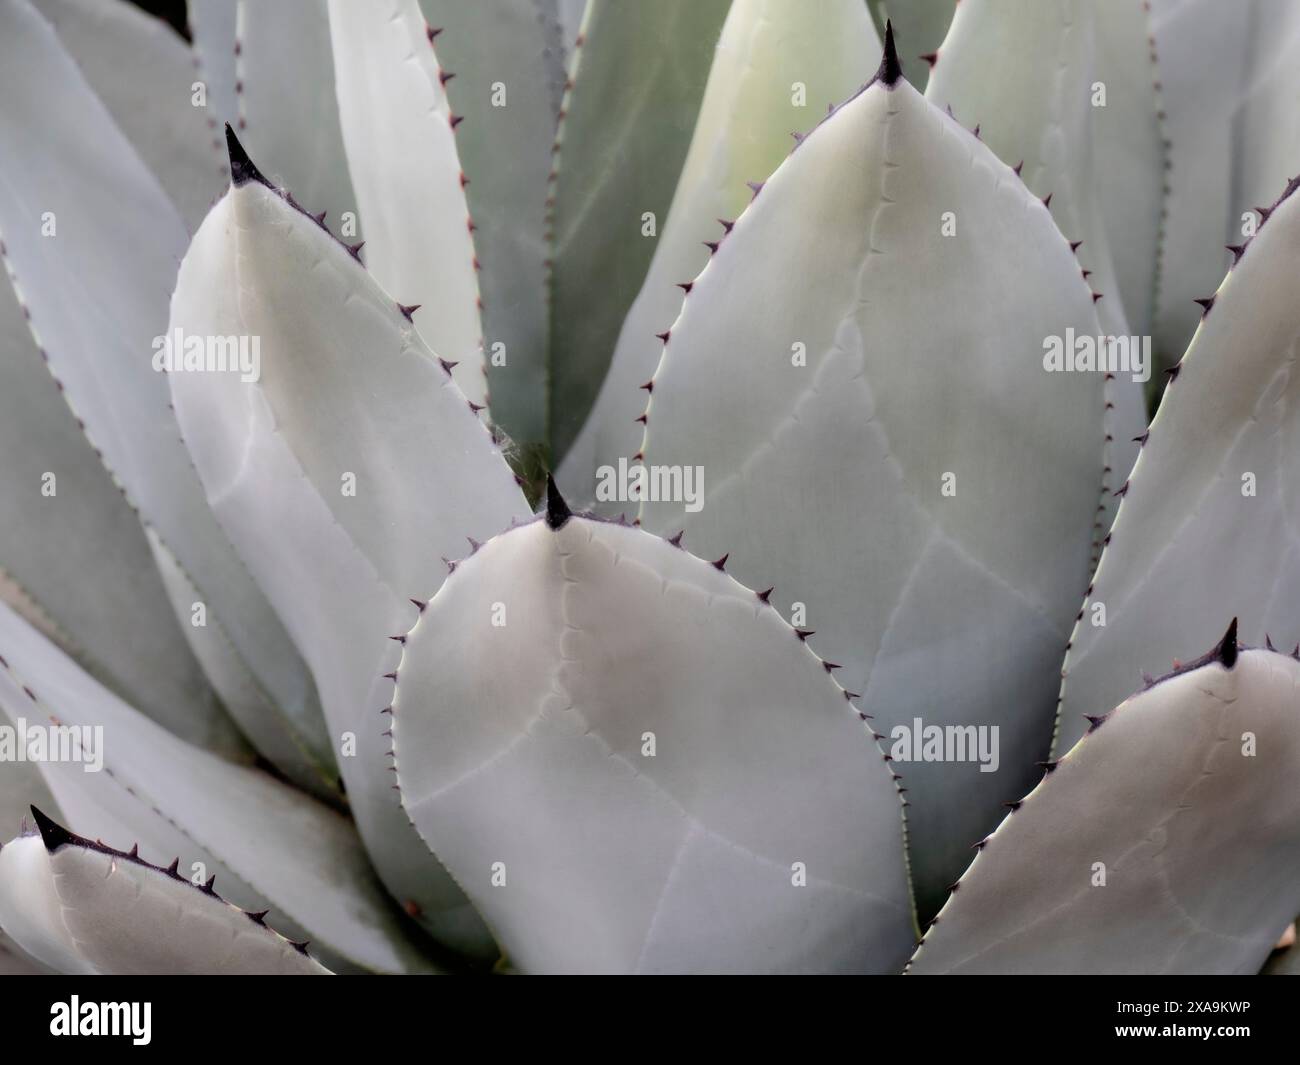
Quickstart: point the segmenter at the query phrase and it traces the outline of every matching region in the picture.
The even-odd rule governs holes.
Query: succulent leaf
[[[312,214],[325,213],[325,224],[350,245],[366,240],[369,257],[375,255],[365,217],[358,217],[358,198],[352,187],[335,89],[335,64],[327,5],[319,0],[270,4],[256,0],[238,0],[235,59],[236,117],[229,120],[270,181],[285,189]],[[224,139],[218,136],[221,158],[226,156]],[[213,200],[226,191],[224,183]]]
[[[7,276],[0,284],[0,476],[0,597],[48,634],[96,678],[182,738],[232,757],[249,754],[240,734],[215,699],[181,631],[137,517],[113,483],[82,432],[46,366]],[[0,838],[14,826],[0,817]],[[11,770],[0,763],[0,776]]]
[[[457,566],[406,635],[393,711],[394,757],[402,802],[422,835],[481,909],[512,961],[525,971],[895,971],[912,938],[898,794],[869,728],[798,634],[755,594],[706,561],[635,528],[575,517],[554,496],[545,518],[493,538]]]
[[[412,320],[436,355],[457,364],[453,376],[469,400],[482,405],[487,396],[474,243],[454,131],[460,117],[452,113],[430,30],[415,0],[379,0],[363,4],[334,0],[329,3],[339,115],[366,236],[365,264],[378,283],[398,302],[412,308]]]
[[[310,938],[333,966],[383,972],[425,971],[432,965],[408,939],[409,929],[375,880],[356,832],[346,817],[259,770],[234,765],[180,741],[111,694],[8,609],[0,605],[0,718],[34,729],[66,728],[64,746],[71,744],[81,756],[42,762],[41,771],[69,823],[87,837],[139,842],[142,852],[164,863],[177,856],[185,877],[217,877],[223,896],[250,910],[271,909],[269,924],[295,939]]]
[[[23,0],[0,1],[0,36],[6,43],[5,63],[0,64],[0,93],[11,102],[0,115],[0,155],[23,159],[23,166],[7,168],[0,190],[0,231],[6,263],[63,395],[130,502],[182,566],[198,593],[207,624],[197,624],[194,598],[172,601],[182,629],[201,659],[207,642],[228,641],[244,668],[240,685],[218,687],[225,707],[254,745],[298,782],[323,794],[332,787],[332,772],[323,776],[318,766],[331,762],[318,703],[304,662],[210,513],[170,408],[166,374],[154,370],[166,325],[166,303],[187,238],[184,227],[170,202],[42,18]],[[59,137],[48,137],[48,114],[60,114]]]
[[[1196,329],[1202,311],[1193,301],[1213,291],[1232,260],[1224,244],[1241,244],[1240,217],[1233,218],[1232,159],[1237,146],[1233,118],[1250,75],[1250,31],[1252,4],[1226,5],[1210,0],[1153,0],[1152,25],[1161,85],[1169,161],[1164,219],[1161,234],[1153,341],[1163,370],[1178,361]],[[1287,175],[1276,175],[1273,188],[1277,188]]]
[[[134,148],[157,177],[191,232],[227,184],[224,155],[220,150],[216,125],[204,108],[193,106],[194,61],[188,45],[168,25],[123,0],[33,0],[37,9],[53,26],[59,38]]]
[[[171,871],[150,865],[138,857],[74,835],[33,807],[40,835],[21,836],[0,847],[0,923],[32,956],[64,973],[120,975],[329,975],[302,947],[275,933],[255,914],[247,913]]]
[[[549,199],[550,223],[548,426],[553,462],[558,465],[586,420],[608,368],[622,322],[642,286],[659,237],[646,235],[650,214],[656,235],[666,222],[674,185],[685,159],[729,0],[662,0],[652,5],[605,0],[590,0],[568,74],[573,87],[565,96],[555,148]]]
[[[926,91],[926,98],[978,131],[981,138],[1008,166],[1021,164],[1019,173],[1029,189],[1047,202],[1062,233],[1072,244],[1091,287],[1102,295],[1097,310],[1104,334],[1130,338],[1131,334],[1097,195],[1092,95],[1098,53],[1093,5],[1079,0],[969,0],[958,7]],[[1096,521],[1094,561],[1115,509],[1113,490],[1122,484],[1138,454],[1133,439],[1147,427],[1144,382],[1122,373],[1108,382],[1105,429],[1108,439],[1104,465],[1109,468]]]
[[[544,442],[546,314],[544,261],[547,255],[545,189],[565,73],[554,2],[521,4],[511,0],[479,0],[471,5],[454,0],[420,0],[427,23],[441,30],[434,41],[438,58],[451,78],[444,83],[452,112],[466,119],[455,128],[456,148],[464,168],[469,209],[474,220],[483,304],[484,343],[492,419],[522,446]]]
[[[1233,156],[1233,199],[1229,221],[1231,243],[1242,243],[1241,214],[1270,203],[1278,188],[1300,170],[1300,6],[1293,4],[1264,4],[1257,1],[1248,7],[1250,42],[1249,78],[1237,115],[1238,128]]]
[[[920,912],[932,912],[965,862],[968,845],[995,825],[1005,799],[1032,779],[1032,764],[1046,754],[1060,656],[1087,572],[1102,465],[1103,375],[1044,371],[1044,340],[1068,329],[1094,337],[1101,329],[1076,262],[1041,202],[981,143],[903,82],[881,77],[825,120],[770,178],[691,288],[652,384],[644,451],[647,468],[703,468],[703,497],[694,513],[680,501],[642,503],[644,527],[663,533],[685,528],[687,545],[707,558],[728,550],[737,578],[755,587],[777,586],[772,600],[788,618],[798,602],[819,653],[842,666],[840,681],[863,696],[880,732],[926,724],[1000,727],[1000,770],[985,773],[973,762],[915,762],[903,768],[909,787],[909,843]]]
[[[239,0],[187,0],[188,23],[192,39],[198,75],[205,85],[208,114],[216,124],[216,133],[226,123],[235,123],[237,119],[235,56]],[[216,147],[219,157],[222,148],[219,143]]]
[[[447,572],[439,557],[460,554],[467,536],[485,537],[528,513],[526,504],[486,426],[401,310],[343,246],[275,190],[250,177],[229,191],[202,226],[182,264],[172,308],[172,326],[198,335],[249,334],[261,336],[262,374],[253,385],[228,376],[172,375],[174,405],[211,504],[312,665],[332,735],[355,743],[355,756],[340,759],[351,807],[379,873],[395,897],[411,906],[441,940],[469,953],[497,957],[490,937],[444,869],[427,854],[399,807],[387,761],[382,710],[390,703],[392,665],[401,649],[389,637],[406,629],[416,609],[410,599],[434,591]],[[238,173],[257,172],[242,155]]]
[[[775,0],[733,0],[719,42],[687,156],[643,285],[622,326],[611,363],[591,414],[560,469],[560,484],[567,494],[610,516],[629,508],[625,503],[594,502],[596,469],[638,452],[643,432],[636,419],[645,406],[639,386],[653,376],[665,343],[659,336],[679,315],[684,295],[677,283],[700,274],[724,232],[719,220],[735,219],[753,196],[746,181],[766,179],[792,148],[791,132],[804,133],[824,116],[826,107],[851,95],[878,61],[881,47],[861,0],[824,0],[811,8]]]
[[[1098,83],[1105,88],[1104,106],[1092,107],[1093,169],[1097,203],[1129,326],[1134,334],[1151,335],[1154,307],[1157,263],[1166,176],[1166,153],[1155,48],[1151,34],[1149,4],[1132,0],[1101,0],[1095,5],[1096,61],[1091,89],[1095,96]]]
[[[1165,395],[1128,484],[1106,550],[1078,620],[1064,664],[1056,748],[1066,751],[1087,728],[1083,715],[1098,715],[1117,703],[1145,671],[1158,672],[1187,647],[1209,643],[1227,610],[1243,619],[1243,640],[1264,645],[1268,636],[1289,647],[1300,635],[1300,558],[1294,536],[1300,468],[1294,458],[1299,423],[1296,402],[1300,307],[1294,296],[1294,264],[1300,251],[1300,201],[1294,181],[1220,287]]]
[[[1300,909],[1300,847],[1295,830],[1298,793],[1292,784],[1300,767],[1300,717],[1295,713],[1300,664],[1288,656],[1260,649],[1237,650],[1235,623],[1218,650],[1193,667],[1160,681],[1118,706],[1076,744],[987,838],[913,959],[911,973],[1255,973],[1268,958],[1280,932]]]

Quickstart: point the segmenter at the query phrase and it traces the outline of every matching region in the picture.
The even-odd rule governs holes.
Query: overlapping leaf
[[[403,804],[425,840],[480,908],[514,964],[531,972],[895,971],[912,935],[898,795],[869,729],[799,636],[763,599],[706,562],[637,529],[573,517],[553,495],[547,518],[494,538],[456,568],[406,635],[393,708],[394,757]]]
[[[1293,784],[1300,762],[1300,663],[1283,655],[1259,649],[1238,651],[1235,623],[1217,653],[1126,701],[1082,738],[986,841],[927,935],[909,970],[914,973],[1255,973],[1300,905],[1300,796]]]
[[[6,260],[64,396],[141,517],[185,573],[198,596],[172,601],[185,633],[199,656],[219,656],[236,666],[232,684],[225,675],[213,678],[226,708],[258,749],[303,785],[326,793],[334,784],[331,758],[310,678],[289,637],[214,520],[170,409],[166,376],[156,370],[166,328],[166,303],[187,238],[179,216],[44,20],[23,0],[0,2],[0,34],[6,57],[0,65],[0,91],[9,102],[0,114],[0,225]]]
[[[1300,466],[1296,459],[1300,306],[1295,298],[1295,264],[1300,253],[1300,201],[1293,182],[1219,289],[1166,393],[1124,494],[1111,537],[1073,635],[1064,667],[1056,747],[1066,751],[1088,726],[1083,715],[1103,714],[1139,682],[1143,672],[1158,673],[1187,647],[1209,644],[1227,611],[1242,618],[1244,640],[1262,645],[1269,635],[1288,646],[1300,638],[1300,514],[1297,510]]]
[[[912,866],[921,913],[931,912],[966,861],[969,845],[995,825],[1001,803],[1025,787],[1047,749],[1060,657],[1087,573],[1103,460],[1103,379],[1100,373],[1049,373],[1043,366],[1046,340],[1101,332],[1090,295],[1072,255],[1040,201],[980,141],[918,95],[887,63],[880,77],[814,131],[768,181],[692,286],[653,381],[644,451],[647,468],[703,471],[702,500],[676,499],[642,504],[644,526],[664,533],[686,528],[686,545],[709,558],[729,551],[738,578],[759,588],[775,583],[774,604],[808,630],[821,654],[840,665],[845,686],[862,693],[881,733],[923,725],[997,728],[1000,766],[983,772],[973,760],[900,765],[909,786]]]
[[[258,770],[234,765],[176,739],[94,682],[59,651],[5,607],[0,609],[0,717],[27,736],[37,729],[46,736],[46,758],[39,767],[70,826],[81,835],[129,844],[138,841],[143,856],[162,866],[179,857],[181,874],[202,884],[215,874],[223,897],[249,910],[271,909],[270,926],[295,939],[309,938],[333,966],[384,972],[418,971],[432,965],[408,939],[410,931],[375,879],[355,830],[346,817]],[[50,757],[57,741],[60,757]]]
[[[237,182],[199,230],[182,266],[172,306],[172,325],[193,334],[251,334],[261,337],[261,377],[253,384],[228,376],[172,374],[173,400],[209,500],[311,664],[333,737],[347,747],[340,761],[351,806],[373,859],[388,888],[446,942],[473,953],[496,956],[490,937],[444,869],[426,853],[398,805],[385,755],[384,716],[392,686],[388,673],[400,649],[389,638],[407,627],[415,611],[409,599],[435,591],[446,570],[439,556],[460,554],[467,536],[485,537],[528,513],[521,494],[482,421],[402,311],[342,245],[262,180],[233,139]]]
[[[680,312],[683,294],[679,284],[698,275],[729,224],[753,195],[746,183],[765,179],[792,148],[791,133],[809,129],[823,117],[828,106],[848,98],[878,61],[880,45],[861,0],[824,0],[812,5],[792,5],[775,0],[734,0],[725,22],[687,157],[644,283],[621,328],[611,364],[591,414],[561,467],[560,485],[571,498],[595,502],[598,512],[616,514],[628,509],[626,503],[595,500],[595,472],[600,466],[630,459],[640,449],[642,430],[636,419],[645,407],[640,386],[652,376],[663,348],[663,335]]]

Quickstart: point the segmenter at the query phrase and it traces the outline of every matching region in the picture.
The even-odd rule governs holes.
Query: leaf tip
[[[572,515],[570,508],[560,493],[555,483],[552,475],[548,474],[546,488],[546,523],[553,530],[559,530],[569,519]]]

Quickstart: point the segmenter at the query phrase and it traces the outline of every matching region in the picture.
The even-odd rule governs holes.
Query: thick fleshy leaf
[[[199,596],[172,600],[185,634],[201,659],[212,644],[241,665],[237,686],[213,678],[226,708],[258,750],[304,786],[327,792],[335,780],[317,701],[307,670],[284,629],[212,517],[171,411],[166,376],[153,368],[163,349],[167,300],[187,238],[179,216],[45,22],[24,0],[0,0],[0,94],[10,102],[0,115],[0,229],[18,293],[30,312],[30,325],[85,432],[143,520],[178,561]]]
[[[360,205],[366,239],[365,262],[376,281],[399,302],[415,308],[412,319],[429,346],[442,358],[457,363],[455,381],[470,400],[483,405],[486,395],[476,258],[455,133],[458,117],[452,113],[429,28],[416,0],[379,0],[363,4],[330,0],[329,11],[339,112],[353,185]]]
[[[235,57],[239,0],[187,0],[188,19],[199,75],[206,87],[208,111],[218,125],[237,122]],[[218,155],[222,146],[218,143]]]
[[[45,753],[40,769],[72,829],[88,837],[128,843],[137,840],[144,856],[163,866],[176,857],[183,875],[200,885],[215,875],[223,897],[250,910],[271,909],[268,924],[294,939],[311,939],[330,966],[381,972],[425,971],[431,964],[406,938],[414,928],[399,915],[375,878],[354,827],[346,817],[259,770],[233,765],[175,738],[98,685],[61,652],[8,610],[0,605],[0,717],[27,738],[29,754]]]
[[[329,973],[302,948],[267,927],[259,914],[245,912],[221,899],[214,891],[194,886],[175,871],[151,865],[135,855],[71,834],[36,808],[32,810],[41,833],[18,837],[0,847],[0,923],[32,956],[64,973],[118,975],[323,975]]]
[[[723,28],[690,147],[667,218],[643,286],[620,331],[612,362],[590,417],[561,467],[560,485],[569,496],[585,503],[594,500],[597,468],[631,457],[639,450],[643,433],[636,420],[646,405],[640,386],[653,375],[663,349],[662,335],[679,315],[683,294],[678,284],[699,274],[724,230],[718,221],[734,219],[753,195],[745,182],[764,180],[791,149],[791,131],[807,130],[824,116],[827,106],[851,96],[878,61],[881,48],[862,0],[822,0],[814,5],[792,5],[781,0],[734,0]],[[627,508],[624,502],[595,503],[597,511],[614,515]]]
[[[438,60],[446,67],[445,89],[452,111],[465,120],[456,126],[456,146],[467,179],[466,194],[474,222],[483,302],[483,323],[492,419],[520,445],[544,442],[546,315],[545,290],[545,189],[565,73],[553,2],[520,4],[514,0],[479,0],[471,5],[454,0],[421,0],[420,6],[428,23],[439,31],[435,39]]]
[[[642,286],[691,138],[729,0],[662,0],[654,5],[591,0],[570,66],[571,90],[566,94],[554,155],[549,203],[551,238],[548,421],[553,462],[558,464],[583,425],[607,371],[624,317]]]
[[[1241,243],[1241,219],[1232,217],[1231,171],[1235,140],[1233,117],[1240,103],[1249,74],[1250,4],[1223,4],[1213,0],[1152,0],[1152,29],[1155,40],[1169,158],[1168,186],[1161,235],[1153,340],[1162,369],[1178,361],[1197,327],[1200,309],[1193,301],[1211,294],[1232,258],[1223,245]]]
[[[1017,166],[1028,188],[1047,202],[1062,233],[1076,246],[1079,261],[1093,289],[1103,294],[1097,309],[1104,334],[1130,338],[1130,346],[1138,351],[1142,337],[1131,337],[1096,191],[1092,105],[1097,57],[1094,7],[1079,0],[969,0],[958,7],[925,95],[936,106],[947,108],[964,124],[979,128],[979,135],[1006,164]],[[1147,426],[1144,381],[1126,373],[1107,380],[1105,418],[1105,476],[1094,526],[1094,565],[1117,505],[1111,492],[1123,482],[1137,455],[1135,439]],[[1149,380],[1153,368],[1148,358],[1144,373]]]
[[[1083,715],[1102,715],[1136,684],[1145,670],[1156,674],[1187,647],[1209,644],[1226,611],[1241,617],[1245,641],[1263,644],[1268,636],[1288,646],[1300,638],[1300,543],[1295,539],[1300,491],[1297,342],[1300,331],[1300,301],[1295,300],[1295,264],[1300,253],[1300,199],[1293,184],[1221,285],[1166,393],[1129,482],[1107,547],[1075,629],[1064,665],[1056,747],[1066,751],[1088,726]]]
[[[1221,649],[1126,701],[1096,724],[986,840],[909,966],[912,973],[1243,974],[1257,972],[1300,906],[1300,795],[1293,784],[1300,769],[1300,662],[1262,649],[1238,650],[1234,623]]]
[[[920,91],[924,91],[932,65],[951,23],[958,0],[867,0],[867,5],[879,33],[883,36],[887,23],[892,23],[904,76]]]
[[[158,179],[192,232],[229,182],[215,120],[193,92],[197,80],[194,57],[185,41],[168,25],[123,0],[34,0],[35,6],[54,27],[60,39],[134,148]]]
[[[818,651],[843,666],[842,682],[861,693],[881,732],[923,724],[999,729],[1000,763],[918,761],[902,767],[909,790],[909,837],[919,910],[931,913],[967,860],[967,847],[996,824],[1002,802],[1024,788],[1047,749],[1061,654],[1086,576],[1102,471],[1103,375],[1045,371],[1045,339],[1100,333],[1092,300],[1073,257],[1042,204],[986,147],[898,78],[887,57],[881,76],[811,133],[763,187],[691,288],[653,381],[644,451],[647,469],[681,473],[675,500],[642,503],[642,521],[653,532],[686,531],[686,544],[707,558],[729,552],[738,578],[756,588],[776,584],[773,602],[813,636]]]
[[[139,522],[88,443],[45,364],[7,278],[0,278],[0,456],[0,597],[44,631],[99,680],[184,739],[232,757],[248,752],[237,731],[213,696],[176,620]],[[0,838],[13,827],[0,820]]]
[[[1233,156],[1233,199],[1229,221],[1235,244],[1245,213],[1270,202],[1280,186],[1300,171],[1300,5],[1256,0],[1250,6],[1250,54],[1248,79],[1237,117],[1236,151]]]
[[[326,212],[326,224],[347,243],[357,243],[367,235],[350,179],[335,89],[334,59],[327,5],[321,0],[294,0],[266,3],[261,0],[239,0],[236,49],[236,119],[231,122],[270,180],[287,189],[311,214]]]
[[[1097,96],[1096,82],[1104,86],[1104,105],[1093,106],[1093,172],[1098,210],[1102,220],[1129,326],[1134,333],[1144,336],[1151,334],[1154,307],[1156,272],[1164,196],[1166,154],[1155,52],[1149,22],[1149,4],[1136,0],[1103,0],[1094,7],[1097,38],[1096,66],[1090,99]]]
[[[795,631],[760,597],[707,562],[638,529],[574,517],[553,494],[546,518],[494,538],[458,566],[407,633],[393,706],[394,761],[403,804],[422,835],[481,909],[513,963],[530,972],[896,971],[913,938],[898,794],[870,730]]]
[[[406,628],[415,610],[408,597],[428,595],[446,575],[440,556],[460,554],[467,536],[485,537],[528,513],[523,498],[486,427],[400,309],[348,252],[312,220],[259,180],[245,156],[235,169],[239,180],[199,230],[182,266],[172,307],[172,326],[197,335],[255,335],[261,337],[261,377],[248,385],[231,376],[172,374],[174,404],[212,505],[311,663],[332,734],[338,742],[355,744],[355,755],[340,759],[352,811],[388,889],[446,943],[471,953],[495,955],[491,939],[455,884],[413,833],[393,790],[380,712],[390,701],[392,667],[400,648],[389,638]]]

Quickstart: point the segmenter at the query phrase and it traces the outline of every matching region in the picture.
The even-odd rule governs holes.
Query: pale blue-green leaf
[[[1300,907],[1300,801],[1294,782],[1300,767],[1300,664],[1289,657],[1259,649],[1238,651],[1234,640],[1230,668],[1212,654],[1209,661],[1127,699],[1071,749],[986,840],[908,967],[913,974],[1254,974]]]
[[[474,221],[483,303],[484,344],[492,420],[520,444],[543,443],[546,377],[545,230],[546,183],[565,73],[553,1],[481,0],[471,5],[452,0],[420,0],[427,22],[440,30],[435,40],[438,58],[452,78],[445,84],[451,110],[465,120],[455,128],[456,147],[466,176],[468,203]]]
[[[200,79],[190,47],[171,27],[124,0],[35,0],[36,8],[52,23],[61,41],[143,160],[152,169],[192,233],[229,180],[216,120],[194,93]]]
[[[547,425],[553,463],[559,464],[588,416],[612,358],[621,325],[643,283],[685,159],[729,0],[664,0],[653,5],[591,0],[583,23],[582,40],[569,65],[572,88],[566,95],[556,145],[550,194],[550,248]]]
[[[409,598],[425,599],[447,572],[441,557],[461,554],[470,535],[482,539],[528,513],[523,498],[487,429],[471,410],[468,401],[392,300],[335,239],[265,185],[253,180],[231,190],[199,230],[182,266],[172,307],[172,325],[194,334],[251,333],[262,337],[262,373],[258,383],[173,374],[173,399],[209,500],[311,663],[333,737],[355,746],[351,756],[340,759],[351,807],[378,870],[393,894],[417,913],[442,941],[471,954],[496,956],[492,940],[450,877],[426,851],[399,807],[386,755],[387,707],[398,645],[389,639],[407,628],[416,610]]]
[[[693,284],[654,379],[644,450],[648,467],[702,473],[702,494],[642,505],[644,526],[663,534],[686,528],[685,545],[710,559],[728,552],[737,578],[754,587],[777,586],[771,601],[806,630],[848,688],[861,693],[880,733],[929,725],[998,728],[997,771],[982,771],[976,759],[898,763],[909,790],[909,838],[919,911],[931,914],[968,858],[969,845],[995,825],[1004,801],[1027,784],[1048,747],[1060,658],[1086,579],[1103,463],[1103,376],[1095,372],[1046,372],[1044,338],[1099,333],[1100,326],[1077,264],[1044,206],[986,146],[901,81],[892,88],[877,80],[814,131],[773,175]]]
[[[339,112],[352,178],[364,221],[367,240],[364,262],[376,281],[401,304],[416,306],[412,320],[433,352],[455,364],[454,380],[469,399],[483,406],[487,398],[476,257],[457,147],[453,115],[427,24],[416,0],[378,0],[364,5],[332,0],[329,5]]]
[[[861,86],[878,63],[881,47],[861,0],[826,0],[795,6],[780,0],[733,0],[718,46],[688,154],[645,281],[622,326],[612,362],[589,419],[562,464],[559,479],[565,494],[608,515],[636,508],[623,501],[595,501],[596,470],[632,457],[640,448],[642,431],[636,419],[645,408],[645,393],[639,387],[653,375],[664,345],[660,337],[680,313],[683,294],[677,284],[697,276],[712,253],[704,242],[721,240],[725,228],[718,221],[735,219],[753,194],[745,182],[765,180],[793,147],[791,133],[808,131],[824,117],[829,105],[841,102]]]
[[[84,436],[43,359],[8,280],[0,277],[0,455],[0,597],[54,640],[97,679],[183,738],[229,756],[248,753],[240,736],[212,694],[172,610],[139,521]],[[10,827],[0,820],[0,837]]]
[[[261,771],[231,764],[177,739],[107,691],[11,611],[0,604],[0,716],[50,734],[55,723],[66,728],[75,756],[42,762],[42,772],[72,830],[90,838],[103,838],[127,848],[138,840],[143,858],[164,866],[178,856],[181,875],[199,884],[215,874],[221,896],[249,910],[272,909],[271,926],[295,939],[310,938],[331,966],[382,972],[427,970],[432,964],[408,936],[416,929],[399,914],[374,876],[353,824],[343,815]]]
[[[456,567],[406,637],[393,709],[394,757],[402,802],[421,834],[483,912],[512,962],[527,972],[897,972],[913,941],[899,795],[871,731],[817,658],[773,608],[714,566],[638,529],[572,516],[557,529],[542,519],[494,538]]]
[[[1185,648],[1209,645],[1229,616],[1239,616],[1244,641],[1289,647],[1300,640],[1300,537],[1297,392],[1300,388],[1300,302],[1295,299],[1295,263],[1300,255],[1300,196],[1287,195],[1222,283],[1162,401],[1135,467],[1064,664],[1056,749],[1067,750],[1088,726],[1083,715],[1103,714],[1139,682],[1143,671],[1159,675]]]
[[[172,599],[184,633],[196,648],[213,641],[232,645],[246,683],[218,689],[226,708],[255,746],[298,782],[323,792],[333,788],[331,757],[311,679],[290,638],[221,531],[208,508],[170,407],[166,375],[154,368],[163,349],[167,302],[187,240],[184,225],[163,191],[45,22],[26,0],[0,1],[0,95],[10,102],[0,113],[0,233],[19,296],[31,313],[30,325],[86,434],[140,516],[177,559],[200,598]]]

